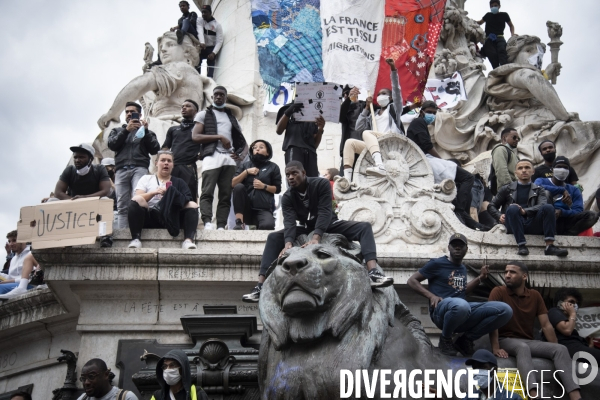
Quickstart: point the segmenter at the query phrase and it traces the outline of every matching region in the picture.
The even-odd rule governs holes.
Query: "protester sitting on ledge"
[[[108,198],[112,187],[109,175],[104,165],[92,164],[95,154],[95,149],[89,144],[82,143],[78,146],[69,147],[73,154],[74,165],[67,166],[59,178],[54,191],[56,197],[47,199],[47,202],[61,200],[73,200],[96,197],[103,198]],[[104,236],[100,243],[101,247],[112,247],[112,236]]]
[[[85,393],[80,396],[77,400],[139,400],[133,392],[111,386],[111,381],[113,377],[111,371],[103,360],[95,358],[90,360],[83,366],[79,380],[80,380],[83,386]]]
[[[552,177],[546,178],[538,178],[535,182],[535,184],[542,187],[550,193],[555,211],[556,221],[556,232],[560,235],[565,235],[576,236],[594,226],[598,220],[598,214],[592,211],[584,211],[583,200],[581,192],[578,188],[565,182],[568,178],[570,167],[570,163],[567,157],[559,156],[554,160],[553,164]]]
[[[544,255],[567,256],[569,252],[565,249],[561,249],[554,245],[556,230],[556,223],[554,207],[547,203],[547,197],[544,189],[531,182],[531,176],[533,172],[533,163],[529,160],[523,159],[518,161],[515,171],[517,181],[501,187],[488,207],[489,213],[498,221],[506,226],[508,234],[513,233],[519,248],[517,254],[525,256],[530,253],[526,245],[525,234],[543,235],[546,245]]]
[[[20,279],[18,283],[15,277],[15,281],[18,285],[8,292],[4,294],[0,294],[0,300],[5,300],[13,298],[26,293],[35,286],[30,285],[30,278],[33,271],[40,268],[39,263],[35,259],[32,253],[28,252],[22,259],[22,267],[20,275]]]
[[[245,230],[247,224],[256,225],[258,230],[273,230],[275,226],[275,221],[272,208],[274,201],[274,194],[280,193],[282,179],[278,165],[270,161],[273,153],[270,143],[264,140],[257,140],[251,144],[249,160],[241,164],[232,180],[233,194],[233,205],[236,221],[235,230]]]
[[[572,357],[579,351],[587,352],[596,359],[596,363],[600,364],[600,350],[594,347],[593,342],[591,337],[585,338],[579,335],[578,331],[576,330],[577,312],[583,301],[582,295],[576,288],[567,288],[563,287],[558,290],[554,297],[554,307],[548,311],[548,319],[554,328],[558,343],[564,345]]]
[[[175,30],[177,38],[177,43],[182,45],[183,39],[185,34],[189,34],[198,40],[197,21],[198,16],[196,12],[190,12],[190,6],[188,2],[184,0],[179,2],[179,7],[182,14],[181,18],[178,21],[178,25],[169,29],[173,32]]]
[[[16,230],[9,232],[6,236],[12,252],[15,253],[10,262],[9,270],[7,275],[2,277],[5,279],[0,281],[0,294],[4,295],[12,292],[12,296],[6,298],[8,298],[25,293],[29,289],[33,289],[33,286],[29,285],[28,273],[26,279],[22,279],[25,260],[30,253],[30,246],[17,241],[17,231]],[[30,268],[29,273],[32,272]]]
[[[370,110],[374,100],[370,95],[366,100],[365,107],[358,117],[356,123],[355,130],[362,133],[362,140],[350,139],[346,140],[343,151],[344,176],[349,182],[352,178],[355,154],[360,154],[364,149],[368,149],[376,165],[366,168],[366,175],[383,176],[387,174],[380,150],[378,138],[389,133],[405,134],[401,118],[403,113],[401,89],[397,70],[393,59],[385,59],[390,68],[392,89],[384,88],[380,90],[376,99],[379,107],[374,110],[375,114],[373,118]],[[372,126],[374,117],[377,127]]]
[[[206,392],[200,387],[197,388],[192,382],[190,365],[187,354],[181,350],[172,350],[159,360],[156,366],[156,378],[161,388],[154,393],[150,400],[209,400]]]
[[[281,204],[284,221],[284,229],[268,234],[261,262],[258,283],[252,292],[243,296],[242,300],[246,302],[258,302],[262,288],[269,266],[279,257],[285,257],[287,250],[291,249],[298,236],[313,232],[312,238],[304,246],[319,245],[323,233],[335,233],[343,235],[350,241],[359,241],[366,264],[372,288],[385,287],[393,284],[393,279],[384,275],[377,266],[376,244],[370,223],[338,220],[337,216],[333,211],[331,204],[331,188],[327,180],[320,177],[307,177],[305,169],[299,161],[291,161],[286,166],[285,173],[289,188],[282,197]]]
[[[182,244],[182,249],[197,249],[194,240],[198,223],[198,204],[192,201],[192,195],[186,183],[182,180],[171,175],[173,167],[173,154],[169,151],[162,150],[157,153],[156,163],[156,175],[144,175],[139,181],[135,190],[135,195],[130,202],[128,213],[129,225],[132,239],[128,248],[142,248],[141,235],[142,229],[167,229],[170,235],[176,237],[179,233],[182,224],[185,238]]]
[[[532,357],[552,359],[557,375],[560,379],[564,390],[568,393],[571,400],[577,400],[581,399],[579,387],[573,380],[573,375],[571,358],[565,346],[557,343],[557,338],[548,317],[548,313],[542,297],[538,291],[526,288],[526,282],[529,274],[528,269],[522,262],[512,261],[505,268],[505,286],[494,287],[489,296],[489,301],[498,301],[508,304],[513,310],[512,318],[504,326],[490,334],[490,340],[494,355],[505,359],[510,355],[515,357],[521,378],[526,383],[530,398],[536,398],[539,385],[535,374],[529,374],[534,368]],[[548,343],[534,339],[534,324],[537,317]]]
[[[478,400],[482,399],[493,400],[522,400],[521,396],[505,387],[497,380],[498,364],[496,357],[489,351],[485,349],[478,349],[470,358],[465,361],[465,365],[470,366],[475,370],[479,370],[479,373],[474,376],[477,386],[475,393],[476,397],[471,397],[467,394],[464,400]]]
[[[450,255],[431,260],[417,272],[408,279],[407,284],[417,293],[429,299],[429,310],[431,319],[442,332],[439,342],[439,348],[444,355],[455,356],[458,349],[465,356],[473,355],[474,347],[474,341],[504,325],[512,316],[512,311],[508,305],[498,302],[470,302],[466,301],[466,295],[478,286],[482,280],[487,278],[489,268],[486,264],[481,268],[480,275],[467,284],[467,268],[462,262],[468,250],[467,240],[465,236],[459,233],[454,233],[450,238],[448,248]],[[454,333],[464,333],[454,344],[452,338]],[[424,288],[420,282],[428,279],[428,289]]]

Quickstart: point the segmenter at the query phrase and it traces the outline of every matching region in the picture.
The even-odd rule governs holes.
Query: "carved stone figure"
[[[269,276],[263,286],[259,308],[264,327],[259,354],[259,385],[263,399],[340,399],[340,369],[406,369],[423,368],[437,364],[437,368],[447,368],[445,359],[438,358],[418,319],[410,313],[393,288],[371,290],[358,245],[347,241],[342,235],[325,234],[320,244],[306,247],[294,247],[276,261]],[[300,237],[297,246],[307,241],[305,237]]]
[[[561,43],[562,27],[555,22],[547,21],[548,33],[551,40],[549,44],[552,54],[551,62],[542,73],[542,58],[547,48],[538,37],[525,35],[512,36],[507,43],[509,63],[491,71],[487,78],[482,71],[482,61],[471,42],[483,42],[483,32],[465,12],[461,1],[451,0],[447,3],[444,20],[432,75],[442,79],[454,68],[451,60],[455,60],[464,82],[467,99],[437,115],[436,123],[430,129],[437,150],[444,158],[457,158],[464,162],[473,160],[490,149],[500,141],[499,133],[506,127],[516,128],[522,138],[518,148],[522,158],[528,158],[537,163],[543,161],[536,147],[544,139],[556,141],[557,153],[569,158],[573,167],[577,170],[582,185],[590,190],[583,193],[586,207],[592,202],[595,189],[600,185],[600,175],[592,173],[600,166],[600,122],[580,122],[576,112],[568,112],[553,87],[562,67],[558,60],[558,51]],[[470,170],[480,169],[479,165]]]
[[[152,63],[153,58],[154,54],[154,49],[150,43],[146,41],[145,46],[145,50],[143,59],[145,64],[147,65]]]
[[[158,40],[158,50],[162,64],[156,65],[151,68],[144,68],[145,73],[135,78],[122,89],[107,112],[98,119],[98,126],[105,132],[94,141],[94,148],[105,157],[112,157],[112,152],[108,149],[106,144],[110,130],[121,122],[119,118],[127,101],[139,101],[144,109],[143,117],[149,124],[149,129],[156,133],[159,143],[163,143],[168,129],[181,121],[181,105],[185,99],[191,99],[197,102],[202,110],[211,104],[212,89],[216,86],[215,80],[199,74],[195,68],[198,64],[200,44],[195,38],[186,34],[181,45],[177,44],[177,38],[175,32],[165,32]],[[234,92],[229,93],[227,107],[231,109],[236,118],[241,119],[243,114],[240,106],[250,105],[255,101],[255,97]],[[147,42],[144,57],[145,62],[152,59],[153,48]]]

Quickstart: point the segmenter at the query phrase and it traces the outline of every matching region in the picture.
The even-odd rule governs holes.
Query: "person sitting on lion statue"
[[[350,241],[359,240],[371,283],[371,287],[385,287],[393,284],[393,279],[384,275],[377,267],[376,246],[372,229],[370,223],[338,220],[331,206],[332,191],[328,181],[319,177],[307,177],[303,165],[297,161],[291,161],[286,166],[285,173],[289,188],[281,200],[285,229],[269,234],[261,262],[258,284],[251,293],[243,296],[242,300],[246,302],[258,302],[263,283],[266,279],[268,269],[275,259],[284,255],[286,251],[292,248],[294,240],[300,235],[313,232],[312,239],[302,247],[320,243],[323,233],[336,233],[344,235]],[[302,226],[297,226],[298,220]]]

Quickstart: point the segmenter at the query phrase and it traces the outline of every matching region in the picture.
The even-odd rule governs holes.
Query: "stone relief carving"
[[[473,43],[483,43],[484,33],[476,22],[467,16],[461,1],[452,0],[448,2],[432,75],[443,79],[455,69],[461,73],[468,99],[438,115],[435,124],[430,130],[435,142],[436,150],[444,157],[472,161],[500,141],[499,132],[506,127],[515,127],[522,137],[519,149],[522,157],[531,159],[538,163],[543,162],[536,146],[543,140],[548,139],[556,142],[558,153],[570,158],[571,164],[578,172],[582,185],[591,189],[583,193],[587,207],[593,199],[593,193],[600,183],[600,177],[592,172],[600,166],[600,121],[584,122],[580,121],[577,113],[567,111],[553,86],[563,66],[558,61],[558,53],[561,45],[562,27],[556,22],[547,21],[551,62],[545,69],[545,76],[541,69],[541,56],[546,48],[538,37],[525,35],[511,37],[506,45],[510,63],[491,71],[487,77],[483,73],[483,61],[476,51]],[[529,60],[535,58],[539,61],[535,67]]]
[[[424,155],[414,142],[403,136],[391,134],[379,138],[381,152],[388,174],[384,177],[377,177],[366,175],[366,168],[376,165],[368,151],[364,151],[357,160],[353,183],[341,177],[337,177],[334,186],[334,195],[338,203],[338,215],[341,219],[368,222],[372,225],[377,244],[386,244],[402,243],[409,244],[432,244],[442,241],[456,230],[472,236],[473,232],[463,226],[454,215],[452,201],[456,195],[456,189],[453,181],[445,180],[435,185],[431,168]]]

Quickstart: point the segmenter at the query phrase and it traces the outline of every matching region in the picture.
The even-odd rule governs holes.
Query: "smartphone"
[[[138,122],[140,118],[140,114],[136,112],[133,112],[131,115],[131,120],[138,120]]]
[[[172,182],[171,181],[167,181],[165,184],[166,189],[168,189],[172,186]]]

